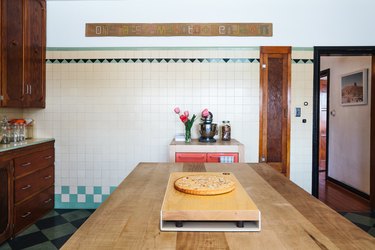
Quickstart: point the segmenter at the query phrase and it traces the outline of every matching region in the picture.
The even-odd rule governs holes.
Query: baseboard
[[[327,180],[337,185],[342,187],[355,194],[367,200],[370,200],[370,195],[367,194],[359,190],[352,187],[337,180],[328,176],[327,175]]]

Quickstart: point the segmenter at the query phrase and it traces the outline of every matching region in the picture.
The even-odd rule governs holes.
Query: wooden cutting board
[[[160,226],[162,231],[260,231],[261,214],[257,207],[237,179],[232,173],[212,172],[175,172],[170,175],[161,211],[161,222]],[[229,193],[207,196],[188,194],[176,190],[173,183],[179,178],[190,175],[211,175],[224,176],[235,183],[235,189]]]

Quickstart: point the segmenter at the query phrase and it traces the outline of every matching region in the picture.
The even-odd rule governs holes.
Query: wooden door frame
[[[360,56],[372,56],[371,77],[371,103],[368,105],[371,105],[370,146],[370,202],[371,210],[375,210],[375,46],[361,46],[339,47],[335,46],[329,47],[324,47],[318,46],[314,48],[314,69],[313,92],[313,129],[312,162],[312,195],[318,198],[319,196],[319,140],[320,104],[320,56],[353,56],[355,55]]]
[[[284,67],[283,73],[286,73],[287,83],[287,96],[282,97],[286,99],[287,107],[286,138],[286,172],[285,174],[289,179],[290,175],[290,141],[291,119],[291,46],[260,46],[260,86],[259,121],[260,126],[259,139],[259,162],[263,162],[262,158],[264,155],[267,157],[266,151],[266,146],[264,142],[267,137],[267,132],[263,128],[264,125],[267,125],[267,106],[263,106],[263,100],[267,100],[268,95],[266,91],[268,87],[268,76],[262,73],[262,66],[265,59],[263,54],[286,54],[287,58],[286,71]],[[285,67],[285,65],[282,66]]]
[[[326,108],[326,150],[326,162],[325,167],[326,171],[325,173],[326,179],[328,175],[328,171],[329,151],[329,111],[329,104],[330,78],[330,70],[329,68],[321,71],[320,70],[319,78],[326,76],[327,78],[327,94],[326,101],[327,99]],[[321,103],[319,101],[319,110],[320,108]],[[319,121],[320,123],[320,118]],[[320,146],[320,141],[319,144]]]

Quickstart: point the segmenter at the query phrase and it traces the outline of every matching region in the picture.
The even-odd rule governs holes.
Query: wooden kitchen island
[[[76,232],[61,249],[375,249],[375,238],[366,233],[346,219],[306,192],[265,164],[246,164],[242,163],[232,164],[208,163],[140,163],[134,170]],[[262,227],[260,232],[160,232],[160,212],[169,176],[173,172],[207,172],[232,172],[258,207],[262,214]]]

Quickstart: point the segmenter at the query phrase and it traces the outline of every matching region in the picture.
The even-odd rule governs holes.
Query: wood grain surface
[[[204,196],[187,194],[181,192],[175,189],[174,184],[176,180],[189,174],[185,172],[181,172],[177,173],[171,173],[162,208],[162,216],[163,220],[171,220],[190,221],[196,220],[213,221],[259,221],[259,210],[233,174],[228,172],[226,176],[224,177],[233,182],[235,189],[228,193],[221,195]],[[199,172],[202,176],[207,175],[224,176],[221,172],[209,172],[203,173]],[[198,175],[196,171],[194,175]]]
[[[160,212],[165,191],[170,173],[186,171],[189,167],[187,163],[140,163],[107,199],[76,232],[61,249],[375,249],[375,239],[334,211],[278,173],[266,164],[228,164],[210,163],[194,164],[194,171],[200,168],[202,172],[231,172],[235,174],[238,180],[262,213],[262,230],[258,232],[169,232],[161,232],[159,228]]]

